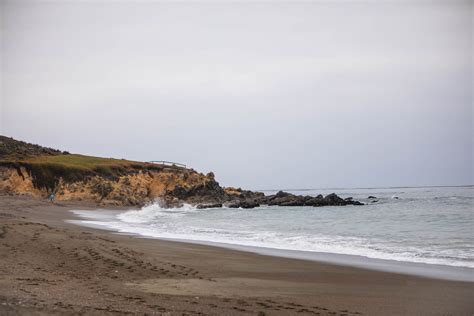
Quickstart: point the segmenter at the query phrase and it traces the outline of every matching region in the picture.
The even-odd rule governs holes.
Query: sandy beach
[[[474,316],[474,241],[473,34],[474,0],[366,1],[238,1],[70,0],[66,1],[0,0],[0,315],[96,315],[231,316],[235,315],[418,316]]]
[[[52,205],[48,202],[27,197],[0,195],[0,315],[101,314],[231,315],[472,315],[474,311],[474,283],[440,280],[299,260],[273,257],[215,247],[119,235],[106,231],[69,224],[64,220],[73,219],[71,209],[96,209],[95,204],[62,202]]]

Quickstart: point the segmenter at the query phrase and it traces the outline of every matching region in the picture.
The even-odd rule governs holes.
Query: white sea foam
[[[424,192],[408,192],[398,199],[390,199],[394,192],[378,192],[381,203],[358,207],[325,207],[321,208],[303,207],[263,207],[251,210],[231,209],[218,209],[198,210],[189,205],[173,209],[165,209],[156,204],[150,205],[138,210],[132,210],[113,215],[96,212],[77,211],[77,215],[87,218],[87,223],[109,228],[124,233],[130,233],[150,237],[213,242],[236,245],[303,251],[354,255],[372,258],[474,268],[474,239],[471,229],[473,224],[472,203],[472,191],[455,191],[461,198],[451,200],[452,195],[435,190]]]
[[[181,208],[161,208],[160,203],[157,203],[146,206],[139,210],[133,210],[122,213],[117,215],[117,218],[126,223],[148,223],[161,217],[178,218],[186,215],[186,213],[195,212],[197,211],[197,209],[188,204],[184,204]]]

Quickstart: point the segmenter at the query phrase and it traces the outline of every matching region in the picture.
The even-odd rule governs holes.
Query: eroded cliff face
[[[114,177],[107,177],[95,175],[85,176],[79,181],[67,181],[58,174],[57,181],[53,188],[45,186],[41,187],[35,179],[35,174],[26,167],[9,167],[1,166],[0,171],[0,191],[12,194],[28,195],[39,198],[45,198],[52,192],[56,192],[56,201],[89,201],[104,205],[124,206],[129,205],[140,205],[160,201],[165,206],[179,206],[182,202],[196,204],[222,201],[225,197],[224,191],[215,180],[212,173],[205,175],[192,170],[183,169],[165,168],[158,170],[141,170]]]
[[[25,168],[19,168],[19,169],[8,167],[0,166],[0,191],[2,192],[19,194],[32,196],[36,197],[40,197],[44,194],[33,185],[33,181],[32,177],[28,175]]]
[[[104,205],[127,206],[139,206],[160,201],[163,207],[178,207],[185,203],[193,204],[200,208],[213,208],[225,206],[232,208],[253,208],[262,205],[297,206],[328,206],[361,205],[363,204],[350,198],[343,199],[335,194],[312,196],[304,196],[281,192],[266,197],[263,193],[233,188],[223,188],[215,181],[213,172],[206,175],[174,164],[168,165],[131,161],[123,159],[105,158],[74,154],[16,140],[0,135],[0,192],[33,196],[39,198],[47,198],[50,193],[55,193],[57,201],[89,201]]]

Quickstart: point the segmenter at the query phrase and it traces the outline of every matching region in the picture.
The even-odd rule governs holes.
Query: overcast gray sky
[[[78,153],[139,160],[170,160],[185,163],[202,172],[214,171],[221,184],[257,189],[280,188],[360,187],[414,185],[453,185],[473,183],[473,76],[473,1],[386,1],[242,2],[211,2],[89,1],[1,1],[2,104],[0,110],[0,134]]]

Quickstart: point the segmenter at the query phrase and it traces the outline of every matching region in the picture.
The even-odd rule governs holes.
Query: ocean
[[[114,211],[101,210],[91,211],[72,211],[81,218],[80,224],[105,228],[121,233],[128,233],[148,237],[221,245],[225,247],[235,248],[275,250],[274,255],[280,252],[300,254],[331,254],[402,262],[465,268],[472,275],[474,268],[474,187],[463,187],[374,188],[368,189],[296,190],[291,193],[309,195],[328,194],[334,192],[344,198],[351,197],[367,204],[363,206],[298,207],[263,206],[255,209],[234,209],[226,208],[198,210],[188,205],[174,209],[164,209],[155,204],[146,206],[138,210]]]

